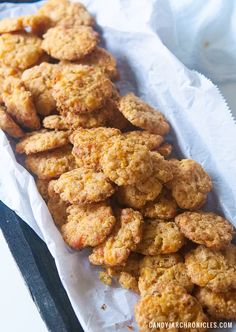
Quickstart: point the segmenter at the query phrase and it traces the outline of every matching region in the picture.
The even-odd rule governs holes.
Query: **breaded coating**
[[[46,203],[49,199],[48,188],[49,182],[48,180],[44,180],[37,178],[36,183],[37,188],[39,192]]]
[[[138,285],[141,295],[144,296],[148,294],[152,294],[159,291],[163,284],[167,284],[173,282],[177,283],[183,287],[189,292],[191,292],[193,288],[193,284],[187,274],[187,270],[185,264],[181,261],[181,257],[177,254],[166,254],[164,255],[150,256],[146,256],[140,263],[140,276],[139,280]]]
[[[163,141],[163,137],[159,135],[149,133],[148,131],[140,131],[136,130],[134,131],[128,132],[123,134],[123,136],[134,142],[145,146],[150,150],[155,150],[160,146]]]
[[[168,143],[164,143],[160,145],[157,150],[158,152],[159,153],[165,158],[169,157],[171,155],[173,148],[174,147],[170,144]]]
[[[68,215],[67,222],[61,229],[62,235],[66,243],[71,247],[75,249],[81,249],[87,247],[94,247],[102,243],[110,233],[116,221],[111,208],[107,203],[102,202],[100,203],[92,204],[84,206],[72,205],[67,210]]]
[[[172,191],[172,195],[175,199],[179,207],[183,209],[187,209],[194,210],[198,209],[205,203],[208,192],[210,192],[212,188],[212,182],[210,177],[203,168],[200,164],[193,160],[188,159],[184,159],[178,162],[175,162],[176,169],[175,174],[173,179],[169,184]]]
[[[136,96],[132,93],[128,93],[127,95],[123,96],[120,100],[118,108],[123,114],[133,125],[146,130],[152,133],[160,135],[164,135],[168,133],[170,129],[169,125],[164,117],[160,112],[156,110]]]
[[[24,70],[25,69],[30,67],[37,63],[37,62],[44,52],[41,47],[42,42],[40,38],[34,35],[27,33],[13,33],[12,34],[8,33],[0,35],[0,65],[7,66]]]
[[[47,151],[41,152],[27,156],[25,160],[25,164],[27,169],[31,172],[37,175],[39,179],[50,180],[58,177],[62,174],[76,168],[75,160],[71,152],[72,149],[71,146],[65,146],[51,151]]]
[[[53,187],[54,191],[59,194],[62,199],[72,204],[87,204],[102,201],[111,196],[114,192],[114,188],[110,182],[104,174],[100,172],[96,172],[92,170],[83,168],[78,168],[71,171],[65,173],[60,176],[59,179],[54,181]]]
[[[134,185],[122,186],[119,187],[117,191],[117,198],[120,204],[124,206],[131,207],[137,209],[141,209],[148,201],[152,201],[160,194],[162,189],[162,185],[158,179],[154,176],[150,176],[149,178],[145,180]]]
[[[31,68],[24,71],[22,75],[22,79],[26,87],[31,93],[33,97],[36,108],[38,113],[44,116],[51,114],[56,108],[56,103],[52,95],[52,88],[53,80],[58,70],[58,66],[44,62],[39,65],[40,66],[35,66]]]
[[[68,132],[62,131],[55,131],[39,130],[41,131],[36,131],[28,134],[22,139],[20,141],[16,146],[16,152],[19,153],[24,153],[28,155],[49,150],[50,150],[64,146],[68,144],[69,143]]]
[[[183,322],[201,323],[209,321],[204,313],[200,304],[194,297],[188,294],[184,288],[179,285],[174,283],[171,283],[165,287],[162,293],[156,293],[152,295],[147,295],[141,298],[135,307],[135,315],[139,328],[140,332],[162,331],[166,331],[166,328],[155,328],[155,324],[162,322],[176,323]],[[182,330],[186,332],[202,332],[207,330],[203,328],[186,328],[182,329],[175,327],[169,329],[169,331],[176,332]]]
[[[44,32],[49,28],[51,24],[51,20],[46,16],[38,15],[27,15],[25,16],[24,16],[8,18],[0,20],[0,34],[12,32],[22,31],[27,30],[27,32],[29,31],[34,34],[39,35],[40,35]]]
[[[222,252],[215,250],[210,249],[205,247],[202,245],[197,247],[197,248],[186,254],[185,261],[187,268],[188,274],[194,284],[202,287],[206,287],[215,292],[227,292],[231,288],[236,288],[236,267],[229,264],[226,258]]]
[[[153,168],[151,156],[149,151],[147,147],[140,144],[137,144],[124,137],[120,135],[121,136],[115,136],[109,139],[106,145],[104,145],[103,153],[100,160],[101,166],[104,173],[109,177],[111,181],[115,182],[118,186],[125,185],[132,185],[145,180],[152,175]]]
[[[90,168],[96,170],[101,170],[100,161],[101,156],[103,147],[109,138],[115,136],[122,134],[118,129],[112,128],[99,127],[99,128],[86,129],[80,128],[78,130],[74,131],[70,138],[71,141],[74,146],[72,152],[76,159],[77,166],[80,167]]]
[[[112,284],[112,278],[107,271],[99,271],[99,278],[102,283],[108,286],[111,286]]]
[[[98,265],[115,266],[125,264],[131,251],[135,249],[137,245],[140,241],[142,236],[142,232],[143,220],[142,215],[137,211],[130,209],[123,209],[118,212],[116,217],[117,219],[115,226],[111,234],[107,239],[107,240],[97,247],[93,249],[92,253],[89,257],[90,262],[93,264]]]
[[[118,79],[119,75],[117,67],[116,59],[114,58],[112,54],[105,50],[104,48],[96,47],[93,51],[93,52],[89,54],[85,57],[78,61],[79,64],[93,66],[97,66],[101,68],[104,73],[110,77],[110,79],[114,80]]]
[[[2,106],[0,106],[0,129],[1,129],[6,132],[9,136],[16,138],[20,138],[24,136],[25,133],[23,131],[12,118],[6,111],[6,109]]]
[[[61,60],[66,60],[75,61],[80,59],[84,57],[93,51],[99,41],[99,37],[98,33],[94,31],[91,27],[85,26],[69,27],[61,26],[57,26],[49,29],[43,36],[42,49],[47,53],[54,58]]]
[[[65,224],[67,220],[67,213],[68,203],[62,200],[58,194],[54,193],[53,195],[51,194],[49,199],[47,203],[48,208],[51,214],[55,224],[58,228],[61,228],[63,224]]]
[[[215,213],[199,211],[197,212],[185,212],[177,216],[175,219],[176,224],[178,225],[181,231],[187,238],[196,243],[205,245],[207,247],[217,249],[221,249],[227,246],[232,240],[234,230],[232,225],[225,219]]]
[[[154,151],[150,153],[152,159],[153,167],[154,170],[153,173],[162,183],[166,183],[172,180],[173,178],[172,164],[168,161],[164,159],[164,157],[157,152],[154,152]]]
[[[56,115],[52,115],[46,116],[43,120],[43,127],[47,129],[62,130],[69,130],[70,128],[70,127],[66,121],[64,116],[59,115],[55,114]]]
[[[80,65],[75,65],[73,66],[65,66],[64,71],[62,67],[60,74],[58,74],[56,83],[53,87],[53,96],[56,101],[57,106],[62,115],[68,112],[77,113],[83,113],[92,112],[101,108],[112,94],[113,87],[112,83],[109,79],[99,68]]]
[[[47,16],[50,18],[54,25],[69,26],[93,25],[94,20],[88,12],[83,4],[79,3],[74,3],[67,0],[47,0],[43,5],[38,11],[38,14]]]
[[[146,217],[151,218],[170,219],[174,218],[177,214],[177,204],[171,195],[171,194],[168,190],[164,189],[163,189],[161,193],[153,202],[149,202],[146,204],[142,210],[143,215]]]
[[[163,253],[164,254],[176,252],[184,245],[184,236],[180,231],[178,227],[174,222],[168,221],[168,222],[161,219],[155,219],[151,220],[146,220],[144,224],[143,235],[142,240],[135,250],[138,252],[145,255],[155,255]]]
[[[5,81],[3,85],[2,95],[2,99],[7,109],[7,112],[21,125],[30,129],[40,129],[40,120],[37,115],[35,107],[31,93],[27,91],[23,83],[20,79],[16,77],[10,76]]]
[[[228,265],[232,267],[236,266],[236,245],[235,245],[231,243],[227,247],[222,250],[222,252],[226,260]]]
[[[236,320],[236,290],[231,290],[227,292],[223,293],[215,293],[210,290],[206,288],[199,288],[195,295],[202,306],[206,310],[209,315],[217,319],[223,319]]]

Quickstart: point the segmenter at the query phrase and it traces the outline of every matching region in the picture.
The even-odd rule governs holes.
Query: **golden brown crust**
[[[211,316],[217,319],[223,319],[236,320],[236,290],[231,290],[227,292],[223,293],[215,293],[210,290],[206,288],[199,288],[195,295],[200,303],[210,316]]]
[[[131,209],[124,209],[118,212],[116,224],[111,234],[106,241],[99,246],[93,249],[92,253],[89,257],[90,262],[93,264],[98,265],[115,266],[125,264],[131,251],[135,249],[137,245],[140,241],[142,236],[142,232],[143,220],[142,215],[138,212]]]
[[[232,288],[236,288],[236,271],[235,266],[230,266],[227,261],[226,257],[219,251],[210,249],[205,247],[201,245],[187,254],[185,258],[185,263],[187,267],[188,274],[194,284],[202,287],[206,287],[215,292],[225,292]]]
[[[94,203],[102,201],[111,196],[114,192],[114,188],[104,174],[100,172],[94,172],[93,170],[82,168],[77,168],[73,170],[65,173],[60,176],[58,180],[55,180],[53,186],[54,191],[59,194],[62,199],[72,204],[85,204]]]
[[[162,114],[143,101],[132,93],[129,93],[121,98],[119,104],[119,109],[128,120],[135,126],[139,127],[148,131],[155,134],[164,135],[168,133],[170,129],[169,125]]]
[[[6,111],[6,109],[2,106],[0,106],[0,128],[12,137],[16,138],[20,138],[24,136],[25,133],[23,131],[11,117]]]
[[[152,134],[147,131],[140,131],[137,130],[129,132],[123,134],[123,136],[134,142],[145,146],[150,150],[156,150],[160,145],[163,141],[163,137],[159,135],[155,134]]]
[[[115,136],[109,139],[107,143],[104,147],[102,156],[100,160],[101,166],[104,173],[109,177],[111,181],[115,182],[118,186],[125,185],[132,185],[136,183],[141,181],[145,181],[152,173],[153,169],[151,157],[149,151],[146,146],[140,144],[136,144],[128,139],[120,135],[121,136]]]
[[[40,152],[36,154],[32,154],[26,157],[25,163],[28,170],[37,175],[39,179],[49,180],[58,177],[62,174],[76,168],[74,157],[71,153],[71,146],[66,146],[50,151]]]
[[[70,27],[61,26],[57,26],[50,29],[43,36],[42,49],[54,58],[61,60],[66,60],[75,61],[80,59],[84,57],[90,53],[94,50],[99,40],[99,34],[90,27],[86,26]]]
[[[41,39],[37,36],[25,33],[7,33],[0,36],[0,62],[3,66],[7,66],[20,69],[25,69],[30,67],[37,63],[37,62],[42,55],[43,51],[41,47]]]
[[[57,81],[53,88],[53,97],[55,98],[58,109],[59,108],[60,112],[64,114],[68,112],[77,113],[83,113],[92,112],[103,107],[106,101],[112,94],[113,87],[112,83],[109,79],[99,68],[79,65],[75,65],[73,66],[66,66],[60,70],[61,72],[56,79]]]
[[[68,144],[69,143],[68,132],[60,131],[55,131],[39,130],[41,131],[36,131],[28,134],[22,139],[20,141],[16,146],[16,152],[19,153],[24,153],[28,155],[49,150],[50,150],[64,146]]]
[[[156,293],[152,295],[147,295],[141,298],[136,305],[135,310],[135,315],[139,328],[139,332],[149,332],[156,330],[165,331],[165,328],[161,329],[156,329],[154,324],[160,322],[197,322],[201,323],[209,321],[206,316],[203,312],[202,307],[194,297],[186,293],[185,289],[177,284],[171,283],[160,293]],[[199,331],[203,332],[207,329],[201,328],[187,328],[183,330],[193,332]],[[177,328],[171,328],[170,331],[176,332],[181,329]]]
[[[193,160],[188,159],[184,159],[178,162],[175,162],[175,174],[173,180],[169,184],[172,191],[172,195],[175,199],[177,203],[180,208],[185,209],[195,210],[200,208],[205,202],[208,192],[210,192],[212,188],[212,182],[210,177],[205,171],[202,166]]]
[[[153,175],[159,179],[162,183],[166,183],[172,180],[173,179],[173,175],[172,166],[170,162],[164,159],[164,157],[157,152],[152,151],[150,154],[152,159],[153,167]]]
[[[158,147],[157,152],[161,154],[164,158],[166,158],[170,156],[173,150],[173,146],[171,144],[167,143],[164,143],[162,144]]]
[[[40,129],[40,121],[36,113],[35,104],[34,106],[33,99],[31,93],[27,91],[23,83],[20,79],[16,77],[10,76],[5,81],[3,85],[2,98],[5,105],[9,114],[21,125],[28,128],[33,129]]]
[[[221,249],[227,246],[231,242],[233,235],[233,226],[225,219],[220,216],[210,212],[196,211],[198,212],[185,212],[177,216],[175,220],[181,231],[187,238],[194,242],[205,245],[207,247],[217,249]]]
[[[184,242],[184,237],[175,223],[170,221],[164,221],[160,219],[155,219],[151,220],[146,220],[144,224],[143,235],[142,242],[137,246],[136,251],[145,255],[155,255],[164,253],[164,254],[176,252],[183,246]]]
[[[67,213],[68,203],[62,200],[58,194],[54,193],[50,193],[50,195],[49,199],[47,203],[48,208],[51,214],[55,224],[58,228],[61,228],[64,223],[66,223],[67,217]]]
[[[81,207],[77,205],[70,206],[67,210],[68,215],[67,222],[61,229],[63,238],[67,244],[71,247],[75,249],[79,249],[87,247],[94,247],[102,243],[110,233],[114,225],[116,220],[113,214],[111,207],[106,203],[102,202]]]

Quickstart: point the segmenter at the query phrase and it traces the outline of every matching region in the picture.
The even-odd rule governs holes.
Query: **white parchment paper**
[[[172,23],[169,2],[160,0],[88,0],[83,2],[96,17],[97,28],[102,35],[103,45],[116,56],[121,74],[119,85],[121,92],[133,91],[145,100],[162,111],[170,122],[172,127],[170,138],[176,146],[176,152],[181,156],[194,159],[201,163],[214,179],[214,190],[208,200],[207,208],[222,212],[236,227],[236,151],[235,147],[236,137],[236,125],[228,108],[223,98],[216,87],[207,78],[196,72],[187,69],[163,44],[158,36],[157,32],[171,39],[170,27]],[[0,199],[12,209],[34,229],[45,241],[55,260],[63,284],[67,292],[77,316],[86,332],[101,332],[130,331],[130,325],[137,331],[133,318],[133,308],[138,296],[118,287],[110,288],[100,283],[97,274],[98,269],[90,266],[87,259],[88,251],[74,252],[67,248],[55,226],[44,202],[38,193],[32,176],[21,166],[17,162],[5,135],[0,131]],[[33,12],[37,5],[18,5],[0,4],[0,16],[12,16]],[[102,304],[106,304],[106,310],[101,309]]]

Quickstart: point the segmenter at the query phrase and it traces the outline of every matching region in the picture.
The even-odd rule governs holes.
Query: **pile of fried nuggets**
[[[14,150],[19,154],[26,154],[25,167],[35,175],[38,189],[46,202],[56,224],[67,244],[74,249],[93,247],[89,257],[90,263],[104,267],[99,279],[110,286],[114,278],[124,287],[140,294],[140,299],[135,308],[136,319],[141,332],[152,331],[151,322],[204,322],[223,319],[236,319],[236,247],[231,242],[235,231],[230,223],[218,214],[200,211],[212,187],[212,181],[201,165],[193,160],[169,158],[173,147],[163,139],[169,131],[169,125],[162,114],[131,93],[121,97],[114,83],[119,76],[115,60],[111,54],[98,46],[100,36],[92,28],[94,21],[83,5],[62,0],[49,0],[33,15],[0,20],[0,126],[9,136],[19,139]],[[203,326],[195,330],[203,331]],[[195,331],[193,327],[185,331]]]

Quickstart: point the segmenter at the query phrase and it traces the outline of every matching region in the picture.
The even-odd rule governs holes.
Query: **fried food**
[[[195,210],[200,208],[205,203],[207,195],[212,189],[212,182],[210,177],[202,167],[202,166],[193,160],[188,159],[184,159],[178,162],[175,162],[175,168],[176,166],[175,174],[173,180],[169,184],[172,191],[172,195],[180,208],[185,209]]]
[[[232,241],[233,235],[233,226],[225,219],[215,213],[199,211],[197,212],[185,212],[177,216],[175,219],[176,224],[178,225],[181,231],[187,238],[196,243],[205,245],[207,247],[217,249],[221,249],[227,246]]]
[[[103,172],[109,177],[111,181],[115,182],[118,186],[125,185],[132,185],[138,182],[145,181],[148,177],[152,175],[153,168],[152,161],[149,151],[146,146],[140,144],[136,144],[128,139],[120,135],[121,136],[115,136],[109,139],[106,145],[104,145],[103,153],[100,162]]]
[[[40,38],[34,35],[27,33],[8,33],[0,35],[0,64],[3,66],[7,66],[23,70],[32,66],[37,63],[40,58],[44,52],[41,47],[42,42]]]
[[[135,250],[137,244],[141,241],[142,233],[143,219],[141,214],[137,211],[130,209],[121,209],[117,214],[116,218],[117,220],[114,228],[111,234],[107,239],[107,240],[100,245],[94,248],[92,253],[89,257],[90,262],[95,265],[99,265],[114,266],[125,264],[131,251]]]
[[[145,255],[151,255],[164,254],[176,252],[183,246],[184,242],[184,236],[180,231],[178,227],[174,222],[168,221],[168,222],[161,219],[155,219],[151,220],[146,220],[144,224],[143,235],[142,241],[140,242],[135,251]]]
[[[111,208],[107,203],[101,202],[103,203],[97,203],[84,206],[72,205],[67,210],[68,215],[67,222],[61,229],[63,238],[67,244],[71,247],[75,249],[81,249],[87,247],[94,247],[102,243],[110,233],[116,221]]]
[[[38,14],[47,16],[50,18],[54,25],[67,26],[77,26],[86,25],[88,26],[93,25],[94,21],[92,17],[88,12],[83,4],[79,3],[73,3],[69,1],[65,0],[49,0],[44,3],[42,7],[38,10]]]
[[[164,135],[168,133],[170,129],[169,125],[162,114],[143,101],[132,93],[128,93],[127,95],[123,96],[120,100],[118,108],[123,114],[133,125],[146,130],[152,133],[160,135]]]
[[[43,127],[47,129],[62,130],[69,130],[70,128],[69,124],[66,121],[64,116],[59,115],[55,114],[56,115],[52,115],[46,116],[43,120]]]
[[[163,141],[163,137],[159,135],[149,133],[148,131],[140,131],[136,130],[134,131],[128,132],[123,134],[123,136],[134,142],[145,146],[150,150],[155,150],[160,146]]]
[[[33,173],[37,175],[39,179],[50,180],[58,177],[62,174],[76,168],[75,160],[71,152],[72,148],[68,145],[51,151],[47,151],[41,152],[27,156],[25,162],[26,168]]]
[[[165,158],[169,157],[171,154],[173,150],[173,146],[171,144],[167,143],[164,143],[160,145],[157,150],[158,152],[159,153]]]
[[[103,147],[109,138],[115,136],[122,134],[118,129],[112,128],[98,127],[100,128],[87,129],[79,128],[78,130],[74,131],[70,138],[71,141],[74,146],[72,152],[76,159],[77,166],[80,167],[90,168],[96,170],[101,170],[100,161],[101,156]]]
[[[96,66],[102,69],[103,72],[110,77],[110,79],[114,80],[118,79],[119,75],[115,58],[113,57],[111,53],[110,53],[104,49],[99,47],[96,47],[92,52],[77,62],[78,63],[83,65]]]
[[[171,194],[167,189],[163,189],[160,195],[158,195],[156,199],[154,201],[150,202],[149,202],[143,207],[142,212],[145,217],[151,218],[170,219],[174,218],[177,214],[177,204],[176,202],[171,195]]]
[[[144,257],[140,264],[140,276],[138,284],[139,289],[142,297],[148,294],[152,294],[156,292],[160,289],[162,285],[170,283],[174,281],[179,284],[183,287],[189,292],[191,292],[193,288],[193,284],[187,274],[187,270],[185,264],[181,260],[181,256],[177,254],[160,254],[156,256],[148,256]]]
[[[236,270],[235,265],[231,266],[222,252],[204,247],[205,246],[201,245],[197,247],[197,248],[186,254],[185,261],[189,277],[191,278],[192,282],[201,287],[206,287],[214,292],[226,292],[232,288],[236,288]]]
[[[63,200],[72,204],[85,204],[94,203],[102,201],[111,196],[114,192],[114,187],[103,173],[94,171],[89,169],[81,168],[77,168],[65,173],[60,176],[59,179],[54,181],[53,188],[56,193],[58,193]]]
[[[163,155],[162,157],[158,152],[154,152],[154,151],[150,153],[152,159],[153,167],[154,170],[153,175],[159,179],[162,183],[166,183],[172,180],[173,179],[173,175],[172,166],[170,162],[164,159]]]
[[[134,185],[122,186],[119,187],[117,191],[117,198],[120,204],[124,206],[131,207],[135,209],[140,209],[149,201],[153,201],[160,193],[162,189],[162,185],[158,179],[154,176],[150,176],[149,178],[144,181],[138,183]]]
[[[99,41],[99,37],[98,33],[94,31],[91,27],[85,26],[68,27],[62,26],[57,26],[49,29],[43,36],[42,49],[47,53],[54,58],[61,60],[66,60],[75,61],[80,59],[84,57],[93,51]]]
[[[52,95],[52,88],[53,80],[58,70],[58,66],[44,62],[39,65],[40,66],[35,66],[31,68],[24,71],[22,75],[22,79],[26,87],[31,93],[33,97],[36,108],[38,113],[44,116],[51,114],[56,108],[56,103]]]
[[[68,144],[69,143],[68,132],[62,131],[55,131],[39,130],[41,131],[36,131],[28,134],[16,144],[16,152],[19,153],[23,153],[27,154],[27,155],[36,153],[50,150],[64,146]]]
[[[68,112],[77,113],[86,113],[95,111],[103,107],[107,99],[112,96],[113,87],[112,83],[109,79],[99,68],[80,65],[76,65],[72,66],[65,66],[58,75],[56,79],[57,81],[53,88],[53,96],[56,101],[57,106],[62,115]]]
[[[65,224],[67,220],[67,213],[68,203],[62,200],[59,195],[54,192],[52,192],[52,190],[48,189],[50,194],[49,196],[50,196],[48,201],[47,204],[49,210],[51,214],[55,224],[58,228],[61,228],[63,224]],[[50,189],[50,184],[49,183],[49,187]]]
[[[23,131],[18,125],[6,111],[6,109],[2,106],[0,106],[0,128],[4,131],[10,136],[15,138],[19,138],[23,137],[25,133]]]
[[[210,316],[211,316],[217,319],[223,319],[236,320],[236,290],[231,290],[227,292],[223,293],[215,293],[210,290],[206,288],[199,288],[195,295],[200,303]]]
[[[10,76],[5,81],[3,85],[2,95],[2,99],[6,107],[8,113],[21,125],[30,129],[40,129],[40,121],[36,113],[35,105],[34,105],[31,93],[27,91],[23,83],[20,79],[16,77]]]
[[[158,330],[163,331],[167,329],[155,328],[155,324],[162,322],[184,322],[201,323],[209,321],[204,313],[200,304],[194,297],[188,294],[184,288],[179,285],[174,283],[169,283],[161,293],[156,293],[152,295],[147,295],[141,298],[135,308],[135,315],[139,328],[140,332],[150,332],[154,330]],[[185,328],[184,331],[204,331],[207,329],[201,328]],[[181,329],[177,328],[171,328],[170,331],[178,331]]]
[[[37,178],[36,183],[37,188],[39,192],[46,203],[49,199],[49,197],[48,190],[49,182],[48,180],[44,180]]]

